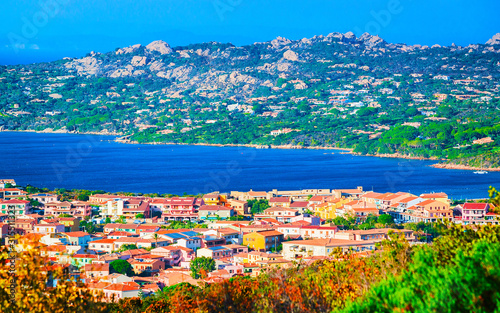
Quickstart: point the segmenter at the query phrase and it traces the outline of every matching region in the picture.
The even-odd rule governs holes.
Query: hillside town
[[[66,268],[72,276],[80,278],[90,290],[104,293],[108,301],[116,301],[123,298],[147,296],[165,287],[185,282],[195,285],[217,282],[236,276],[255,276],[272,268],[288,268],[298,263],[307,265],[317,260],[334,258],[335,253],[346,252],[369,255],[376,251],[380,242],[390,238],[392,233],[401,235],[412,244],[424,244],[432,240],[432,235],[406,226],[412,224],[432,224],[443,222],[467,225],[499,225],[498,207],[483,201],[460,203],[453,202],[444,192],[415,195],[407,192],[385,193],[365,190],[361,187],[350,189],[322,189],[254,191],[232,191],[228,193],[215,192],[198,196],[150,197],[142,195],[92,194],[85,200],[68,200],[55,193],[31,193],[11,179],[0,179],[0,235],[3,245],[13,246],[17,251],[24,251],[28,242],[40,244],[42,254],[55,266]],[[213,260],[215,266],[205,275],[193,275],[193,262],[200,258]],[[119,261],[131,270],[124,274],[115,268]],[[347,227],[339,221],[348,222],[358,227]],[[56,286],[57,280],[47,282],[51,286]]]
[[[138,44],[103,53],[91,52],[83,58],[68,58],[49,63],[0,67],[0,106],[0,131],[24,131],[103,134],[121,136],[113,140],[128,143],[160,143],[257,146],[264,147],[322,148],[326,147],[347,148],[364,155],[399,156],[448,160],[453,164],[440,164],[451,168],[462,165],[479,168],[500,168],[498,153],[500,144],[499,107],[500,52],[498,34],[483,44],[440,46],[413,45],[388,43],[377,35],[336,32],[295,41],[281,37],[244,46],[214,42],[208,42],[176,47],[158,39],[145,46]]]

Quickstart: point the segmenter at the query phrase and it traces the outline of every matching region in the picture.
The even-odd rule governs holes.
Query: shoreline
[[[417,160],[436,161],[445,161],[446,159],[437,158],[433,157],[429,158],[423,157],[419,157],[403,155],[398,153],[392,154],[377,154],[379,155],[369,154],[363,155],[356,153],[352,153],[353,155],[364,156],[374,157],[387,158],[397,158],[413,160]]]
[[[455,170],[459,170],[480,171],[478,170],[485,171],[500,172],[500,168],[492,168],[476,167],[465,165],[456,164],[442,163],[436,163],[438,164],[433,164],[429,166],[440,169]]]
[[[312,147],[308,146],[284,145],[269,145],[247,144],[222,144],[200,143],[186,143],[164,142],[151,142],[141,143],[136,141],[126,140],[121,140],[118,138],[113,140],[118,143],[127,144],[140,144],[163,145],[169,145],[192,146],[201,146],[224,147],[242,147],[260,149],[301,149],[324,150],[336,150],[347,151],[346,154],[353,154],[352,149],[350,148],[345,148],[322,146],[316,146]]]
[[[240,147],[260,149],[298,149],[321,150],[335,150],[344,151],[339,154],[350,154],[354,156],[363,156],[383,158],[395,158],[411,160],[434,161],[446,161],[446,159],[434,158],[416,157],[399,154],[378,154],[380,155],[369,154],[363,155],[358,153],[354,153],[352,148],[346,148],[323,146],[313,146],[279,145],[238,144],[221,144],[199,143],[193,143],[157,142],[152,142],[142,143],[121,138],[128,137],[130,135],[125,136],[121,133],[85,132],[76,132],[64,130],[59,131],[45,130],[41,131],[29,130],[0,130],[0,132],[23,132],[45,134],[62,134],[85,135],[112,136],[117,136],[112,141],[117,143],[126,144],[138,144],[161,145],[195,146],[226,147]],[[495,171],[500,171],[500,168],[482,168],[463,165],[443,163],[435,163],[428,166],[440,169],[457,170],[474,170]]]
[[[63,130],[59,130],[55,131],[51,130],[51,131],[44,130],[40,131],[32,130],[0,130],[0,134],[2,132],[22,132],[29,133],[50,134],[63,134],[84,135],[90,135],[111,136],[123,136],[123,134],[121,133],[114,133],[104,132],[106,133],[100,132],[78,132]]]

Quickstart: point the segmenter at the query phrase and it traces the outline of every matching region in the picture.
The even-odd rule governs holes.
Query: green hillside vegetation
[[[317,36],[306,42],[283,39],[239,47],[226,43],[211,42],[173,48],[171,53],[164,54],[141,47],[128,53],[114,52],[91,54],[81,59],[65,59],[56,62],[0,67],[0,130],[45,130],[82,133],[93,132],[123,135],[132,142],[149,143],[289,145],[301,147],[332,147],[353,148],[355,153],[372,155],[395,154],[416,157],[455,160],[474,165],[474,156],[497,151],[500,146],[500,99],[499,90],[500,68],[500,47],[496,45],[476,45],[426,48],[379,42],[373,45],[369,35],[351,40],[338,32],[325,36]],[[472,141],[490,136],[493,142],[479,145]],[[497,166],[496,162],[487,162],[488,166]],[[273,130],[282,134],[270,135]]]

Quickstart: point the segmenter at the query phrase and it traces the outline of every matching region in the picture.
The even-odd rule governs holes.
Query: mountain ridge
[[[145,45],[136,44],[105,53],[92,52],[82,58],[68,58],[48,63],[0,67],[0,127],[6,130],[21,130],[113,133],[126,135],[131,141],[200,144],[231,144],[280,146],[353,148],[356,153],[375,155],[403,155],[408,157],[469,160],[471,156],[487,152],[497,153],[500,146],[500,46],[497,42],[500,35],[493,36],[486,44],[440,47],[389,43],[380,37],[366,33],[357,38],[351,31],[294,40],[281,37],[244,46],[215,42],[201,43],[172,47],[165,41],[157,40]]]

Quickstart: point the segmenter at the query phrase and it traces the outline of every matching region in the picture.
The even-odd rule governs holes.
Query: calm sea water
[[[163,145],[131,145],[112,142],[113,137],[84,135],[0,132],[0,178],[14,178],[18,184],[54,188],[98,189],[112,192],[123,191],[149,193],[194,194],[215,191],[227,192],[233,190],[246,191],[250,189],[262,191],[275,189],[284,190],[315,188],[354,188],[361,185],[367,190],[382,192],[408,191],[415,194],[426,192],[445,192],[455,199],[483,198],[488,196],[487,191],[489,185],[500,187],[500,172],[491,172],[485,175],[477,175],[470,171],[436,169],[428,166],[434,162],[425,161],[354,156],[331,150],[295,150]]]

